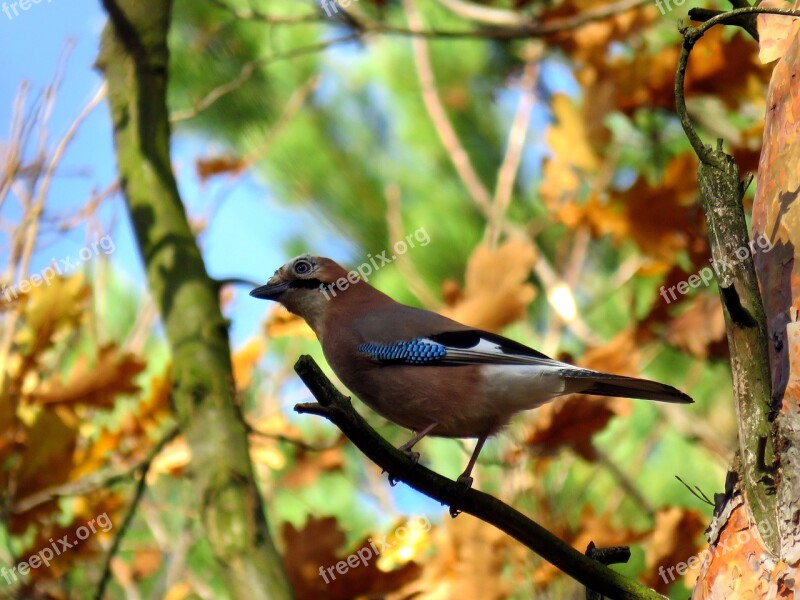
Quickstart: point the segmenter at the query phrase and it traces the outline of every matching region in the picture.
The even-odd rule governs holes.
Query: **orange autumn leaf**
[[[696,160],[692,154],[682,154],[668,162],[662,183],[651,184],[642,176],[628,191],[614,193],[614,200],[622,205],[625,218],[629,224],[629,233],[644,254],[650,257],[659,268],[658,272],[666,272],[675,262],[679,253],[685,251],[702,254],[702,250],[692,244],[696,239],[705,237],[696,202],[696,184],[695,180]],[[704,241],[702,247],[707,248]]]
[[[657,511],[655,518],[655,525],[651,534],[643,543],[647,568],[645,569],[644,580],[647,585],[660,592],[665,592],[676,578],[675,571],[661,571],[660,568],[668,569],[681,563],[685,564],[696,556],[701,547],[702,539],[700,535],[706,527],[706,519],[696,510],[673,507]],[[696,568],[700,565],[699,559],[695,558],[690,565]],[[667,572],[666,577],[660,573]]]
[[[302,337],[308,339],[316,339],[315,334],[303,319],[298,316],[291,313],[282,306],[278,305],[272,310],[268,319],[264,327],[266,336],[270,339],[284,337]]]
[[[315,518],[311,516],[302,528],[296,528],[287,522],[282,528],[287,570],[296,598],[300,600],[324,598],[332,600],[346,600],[360,596],[381,597],[415,579],[421,571],[420,565],[410,562],[396,569],[386,572],[377,567],[379,557],[368,542],[344,550],[345,536],[334,517]],[[325,572],[325,579],[320,575],[320,568],[331,570]],[[335,570],[338,563],[340,571]],[[345,562],[352,556],[350,563]]]
[[[616,243],[629,237],[630,224],[619,206],[615,206],[610,203],[603,203],[596,194],[593,194],[586,203],[581,203],[574,201],[565,202],[555,209],[555,215],[558,220],[571,229],[575,230],[584,227],[590,230],[594,237],[610,236]]]
[[[468,518],[447,519],[433,531],[429,541],[436,552],[422,563],[423,570],[419,578],[404,586],[391,600],[398,600],[404,598],[479,598],[489,600],[499,600],[510,597],[514,589],[511,579],[516,583],[525,582],[529,576],[531,552],[519,542],[485,522],[464,514]]]
[[[535,296],[535,287],[528,282],[536,257],[535,251],[530,241],[519,239],[511,239],[494,250],[483,244],[476,247],[467,263],[464,288],[460,298],[455,305],[446,308],[441,312],[445,316],[474,327],[494,331],[498,331],[510,324],[524,317],[528,306]]]
[[[688,308],[668,322],[666,336],[668,342],[693,355],[700,358],[707,358],[711,347],[726,340],[726,328],[721,304],[719,299],[716,295],[706,294],[699,294],[691,300]]]
[[[81,404],[109,408],[113,406],[117,395],[137,393],[140,388],[133,380],[145,369],[145,363],[130,353],[121,353],[119,348],[112,343],[99,348],[94,364],[89,367],[86,357],[81,357],[66,383],[62,383],[59,377],[29,394],[31,400],[41,405],[64,404]]]
[[[241,158],[232,156],[219,156],[210,158],[197,158],[195,161],[195,169],[198,177],[202,183],[206,183],[211,178],[222,175],[235,175],[242,171],[247,165],[246,161]]]
[[[579,552],[584,554],[591,541],[599,548],[618,546],[625,546],[642,538],[644,534],[635,532],[629,529],[617,527],[613,521],[613,515],[608,513],[596,515],[591,507],[587,504],[583,509],[577,531],[570,532],[561,532],[560,536]],[[533,580],[539,586],[545,586],[553,581],[559,573],[558,569],[549,563],[544,563],[533,575]]]
[[[300,449],[296,457],[295,464],[280,477],[281,486],[291,490],[307,487],[317,480],[321,474],[342,470],[344,466],[344,457],[342,453],[342,446],[345,442],[344,438],[340,438],[338,442],[332,446],[319,451]]]
[[[136,411],[131,413],[123,422],[121,429],[127,436],[143,436],[152,432],[162,425],[164,421],[172,415],[172,410],[170,404],[170,399],[173,384],[171,362],[166,366],[163,374],[152,377],[150,381],[150,392],[146,399],[140,402]]]
[[[72,474],[72,480],[79,479],[92,473],[108,465],[109,459],[115,451],[119,453],[121,441],[123,436],[120,432],[112,432],[107,428],[103,428],[94,438],[89,444],[79,448],[76,452],[75,461],[75,468]]]
[[[135,549],[132,565],[132,576],[134,580],[141,580],[151,576],[158,572],[163,567],[164,561],[164,557],[163,553],[158,547],[152,546],[144,546]]]
[[[164,446],[164,447],[153,460],[148,475],[148,482],[153,483],[159,474],[165,474],[177,477],[182,475],[186,466],[191,462],[191,450],[183,436],[178,436]]]
[[[73,467],[72,459],[77,443],[78,432],[76,427],[60,416],[53,410],[40,410],[32,423],[24,428],[23,448],[19,457],[19,465],[15,472],[15,497],[13,501],[23,499],[43,490],[68,481]],[[16,535],[23,533],[29,525],[36,521],[37,516],[48,514],[56,503],[56,499],[41,504],[21,514],[16,514],[9,520],[9,530]],[[0,485],[7,490],[9,471],[4,468],[0,473]]]
[[[553,97],[552,106],[554,122],[548,127],[547,140],[551,155],[544,164],[543,179],[539,189],[545,203],[552,208],[565,200],[573,200],[581,187],[585,174],[593,174],[599,166],[599,159],[589,143],[589,135],[584,118],[579,109],[567,95],[558,94]]]
[[[263,354],[265,349],[265,343],[260,337],[256,337],[247,342],[243,347],[233,353],[232,362],[233,372],[237,390],[242,390],[248,386],[252,378],[252,372],[254,367],[258,362]]]
[[[618,415],[623,416],[630,412],[630,405],[625,401],[614,398],[602,398],[590,397],[580,394],[573,394],[556,399],[533,412],[534,416],[528,424],[524,443],[535,448],[537,453],[552,453],[566,447],[572,448],[576,453],[588,461],[594,461],[596,456],[591,437],[603,430],[611,419]]]
[[[75,275],[67,278],[58,277],[52,280],[49,285],[32,288],[27,298],[21,318],[23,325],[16,335],[15,342],[26,356],[34,358],[53,343],[54,339],[65,331],[74,330],[84,318],[86,300],[89,296],[89,290],[82,276]]]
[[[35,535],[21,550],[17,558],[23,560],[45,548],[54,546],[62,552],[53,557],[48,568],[30,569],[31,584],[38,580],[60,580],[80,561],[96,561],[105,552],[104,547],[116,533],[116,528],[121,522],[119,515],[121,510],[128,505],[120,494],[102,490],[97,492],[88,500],[81,499],[75,503],[74,511],[67,523],[62,523],[48,515],[36,522]],[[65,548],[59,540],[64,539],[71,547]],[[22,597],[35,597],[25,593]],[[85,538],[79,541],[78,534]]]
[[[630,328],[622,331],[604,345],[593,348],[586,352],[580,361],[580,365],[585,368],[603,372],[634,377],[638,376],[637,365],[639,361],[640,353],[636,339],[634,329]]]

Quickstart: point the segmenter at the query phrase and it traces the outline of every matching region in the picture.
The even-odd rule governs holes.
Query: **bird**
[[[473,484],[472,471],[487,439],[502,430],[516,413],[539,407],[557,397],[573,393],[652,400],[673,403],[693,403],[692,397],[671,386],[648,380],[599,372],[555,360],[532,348],[498,334],[470,327],[434,312],[402,304],[370,285],[357,271],[348,271],[330,258],[303,254],[282,265],[266,283],[250,291],[252,297],[274,301],[305,320],[317,336],[328,364],[343,384],[371,409],[393,423],[413,431],[415,435],[399,448],[416,462],[420,455],[411,449],[424,437],[475,438],[477,443],[464,472],[456,480],[469,488]]]

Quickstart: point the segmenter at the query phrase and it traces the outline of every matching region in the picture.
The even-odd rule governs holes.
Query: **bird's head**
[[[251,290],[250,295],[256,298],[271,300],[278,302],[284,306],[291,312],[301,316],[316,332],[324,314],[327,303],[338,294],[337,289],[342,287],[342,278],[347,282],[348,272],[332,259],[304,254],[291,260],[276,271],[266,284]]]

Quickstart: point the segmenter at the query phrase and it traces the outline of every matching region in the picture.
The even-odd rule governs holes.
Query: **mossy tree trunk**
[[[236,404],[227,327],[219,307],[217,286],[209,277],[180,198],[170,160],[170,130],[166,100],[169,55],[167,41],[172,4],[169,0],[102,0],[110,19],[104,31],[98,64],[107,81],[119,174],[152,294],[158,306],[173,358],[173,401],[179,424],[192,452],[191,472],[207,537],[232,597],[249,599],[292,597],[284,568],[272,540],[249,458],[245,427]]]

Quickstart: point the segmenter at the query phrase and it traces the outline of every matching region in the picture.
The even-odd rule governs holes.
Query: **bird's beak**
[[[284,281],[272,283],[271,280],[265,284],[254,289],[250,292],[250,296],[261,299],[274,300],[289,288],[289,282]]]

